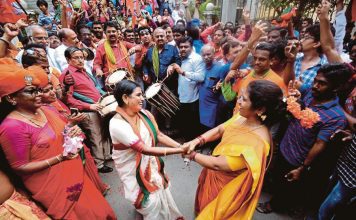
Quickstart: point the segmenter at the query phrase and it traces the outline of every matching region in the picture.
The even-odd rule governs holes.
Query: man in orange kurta
[[[243,78],[238,78],[232,86],[230,82],[225,81],[222,85],[222,92],[224,97],[226,101],[231,101],[240,94],[242,90],[246,89],[249,83],[255,80],[259,80],[264,79],[273,82],[281,88],[286,97],[287,91],[287,87],[284,82],[282,78],[270,68],[271,48],[272,50],[271,44],[267,43],[263,43],[258,45],[257,45],[253,54],[254,59],[253,64],[253,70],[249,71],[249,73]],[[238,106],[236,103],[234,113],[238,112]]]

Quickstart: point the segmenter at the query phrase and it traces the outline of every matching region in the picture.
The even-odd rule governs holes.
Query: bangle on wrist
[[[201,146],[205,144],[206,142],[204,138],[200,135],[196,138],[199,140],[199,146]]]
[[[56,158],[60,164],[61,161],[62,163],[62,161],[58,155],[57,154]]]
[[[166,146],[164,149],[164,156],[166,156],[167,150]]]
[[[4,42],[9,46],[10,46],[10,42],[2,37],[1,36],[0,40]]]
[[[196,158],[197,153],[198,152],[194,151],[189,155],[189,158],[192,162],[192,160],[195,161],[195,156]]]
[[[49,168],[51,167],[51,165],[47,159],[46,162]]]

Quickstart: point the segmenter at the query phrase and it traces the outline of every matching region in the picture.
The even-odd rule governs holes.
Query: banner
[[[0,23],[16,23],[19,19],[23,18],[26,19],[27,17],[25,13],[18,4],[15,0],[0,0]]]

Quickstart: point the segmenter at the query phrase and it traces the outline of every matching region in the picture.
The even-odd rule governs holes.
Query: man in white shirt
[[[72,30],[68,28],[64,28],[59,31],[58,36],[62,43],[62,44],[55,49],[55,60],[57,64],[57,66],[60,70],[61,72],[68,67],[68,63],[64,55],[64,51],[69,47],[74,46],[74,47],[79,45],[79,41],[77,37],[77,34]]]
[[[71,29],[67,28],[64,28],[59,31],[58,36],[61,40],[62,44],[56,48],[54,53],[57,66],[57,67],[61,72],[68,67],[68,63],[67,60],[64,55],[64,51],[69,47],[73,47],[72,46],[81,48],[80,43],[81,45],[81,43],[78,38],[76,33]],[[92,74],[93,65],[92,62],[85,61],[84,64],[85,70],[90,74]]]
[[[204,64],[201,56],[193,51],[193,41],[191,37],[184,37],[178,44],[179,49],[182,60],[182,65],[180,66],[176,64],[174,66],[175,71],[179,74],[178,79],[178,88],[179,100],[181,104],[180,108],[179,117],[179,122],[181,131],[184,137],[190,140],[192,138],[196,137],[199,133],[200,128],[199,115],[199,89],[200,83],[204,81]],[[187,126],[186,122],[189,122],[189,125]]]
[[[47,56],[50,68],[51,67],[57,67],[54,58],[54,49],[50,48],[48,45],[48,34],[44,28],[38,25],[32,25],[27,28],[27,35],[29,38],[29,43],[40,44],[44,45],[46,48]],[[21,50],[16,57],[16,59],[18,62],[18,63],[22,64],[22,57],[24,50]]]

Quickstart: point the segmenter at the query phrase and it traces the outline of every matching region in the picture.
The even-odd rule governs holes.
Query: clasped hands
[[[191,154],[193,153],[195,149],[200,143],[198,139],[194,139],[190,141],[185,143],[180,147],[184,149],[183,150],[182,157],[185,158],[190,158]]]

